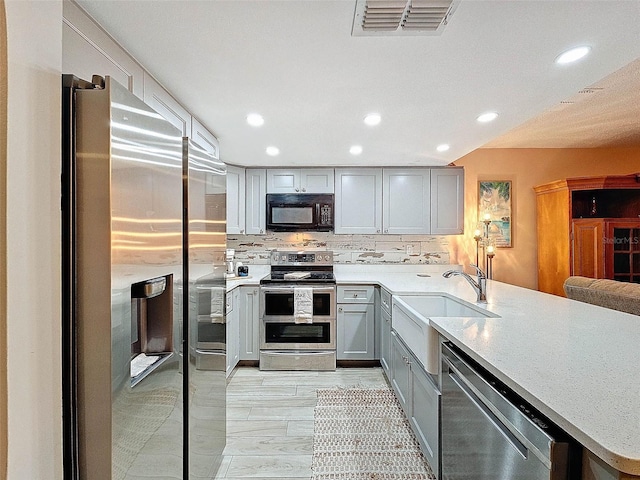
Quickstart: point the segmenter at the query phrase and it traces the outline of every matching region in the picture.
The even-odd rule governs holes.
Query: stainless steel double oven
[[[260,369],[265,370],[334,370],[336,362],[336,286],[333,271],[333,252],[298,252],[273,252],[271,260],[271,274],[261,281],[260,312]],[[297,289],[306,289],[311,293],[312,317],[302,322],[296,321],[296,302],[295,298]]]

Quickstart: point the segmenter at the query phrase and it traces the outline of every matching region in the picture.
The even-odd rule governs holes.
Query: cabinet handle
[[[304,188],[302,188],[302,192],[306,192],[306,189]]]
[[[384,233],[388,233],[389,231],[390,230],[386,229],[385,228]]]
[[[242,234],[244,234],[244,229],[241,229],[240,232]]]
[[[295,188],[295,191],[298,192],[299,192],[299,188]]]
[[[358,296],[357,292],[356,294],[355,292],[353,295],[354,298],[357,298]]]
[[[341,306],[338,310],[339,312],[343,312],[343,308]]]
[[[376,233],[380,233],[380,229],[378,229],[377,228]]]
[[[260,229],[260,234],[263,234],[264,232],[264,230],[262,229]]]

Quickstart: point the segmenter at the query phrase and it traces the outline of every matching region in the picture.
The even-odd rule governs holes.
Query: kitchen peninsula
[[[404,266],[400,265],[335,265],[335,273],[337,284],[380,285],[394,295],[442,294],[459,299],[488,311],[497,318],[431,318],[431,323],[443,338],[451,342],[569,434],[585,448],[583,479],[623,479],[640,478],[640,384],[637,380],[640,354],[636,341],[640,336],[640,320],[635,316],[494,281],[487,281],[487,304],[475,304],[476,296],[470,285],[461,277],[445,279],[441,274],[451,266],[445,265]],[[251,269],[253,283],[261,271]],[[242,283],[230,282],[227,288],[234,288]]]

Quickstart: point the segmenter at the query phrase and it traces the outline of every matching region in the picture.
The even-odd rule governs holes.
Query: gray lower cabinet
[[[381,288],[380,311],[379,341],[379,357],[382,368],[388,378],[390,377],[391,355],[391,315],[390,310],[391,300],[390,302],[391,295],[385,290]]]
[[[409,420],[413,430],[417,437],[424,454],[436,475],[439,469],[439,431],[440,392],[431,378],[421,367],[411,363],[411,395]]]
[[[391,366],[389,379],[398,400],[402,407],[419,442],[422,452],[439,479],[439,461],[440,427],[439,423],[440,401],[441,394],[434,381],[400,339],[396,332],[391,330]]]
[[[374,360],[375,337],[374,333],[375,323],[375,317],[374,304],[339,304],[337,316],[337,337],[336,341],[337,355],[337,360]]]
[[[239,331],[240,343],[239,360],[259,360],[259,287],[254,286],[250,287],[240,287],[239,302],[240,315],[239,322]]]
[[[410,388],[411,377],[410,366],[410,355],[408,350],[400,341],[395,331],[391,331],[391,376],[390,381],[398,399],[405,413],[409,416]]]
[[[239,361],[239,317],[240,313],[239,302],[239,288],[236,288],[226,294],[226,376],[229,376]]]

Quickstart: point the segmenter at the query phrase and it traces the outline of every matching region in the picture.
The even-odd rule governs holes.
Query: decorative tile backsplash
[[[334,252],[334,264],[450,264],[449,243],[449,236],[417,235],[336,235],[332,233],[303,232],[299,233],[281,232],[270,232],[265,235],[227,235],[227,248],[235,248],[235,259],[245,264],[269,264],[271,251],[276,250],[329,250]]]

